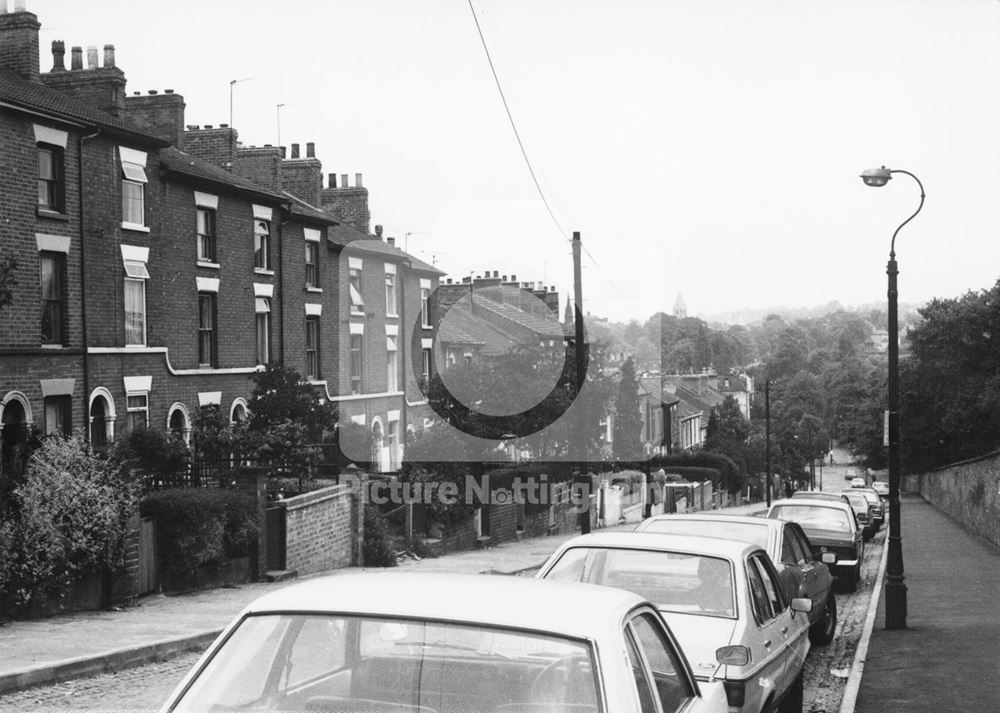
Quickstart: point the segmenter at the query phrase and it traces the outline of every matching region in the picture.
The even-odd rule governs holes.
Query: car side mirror
[[[801,597],[792,598],[791,605],[792,612],[802,612],[807,613],[811,611],[812,607],[812,599]]]

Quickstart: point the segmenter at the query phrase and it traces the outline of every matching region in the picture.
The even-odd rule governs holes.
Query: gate
[[[266,571],[280,571],[285,569],[286,563],[286,512],[284,504],[268,506],[265,512],[266,552]]]
[[[150,518],[141,518],[139,530],[137,595],[141,595],[156,591],[158,584],[158,571],[156,558],[155,535],[155,522]]]

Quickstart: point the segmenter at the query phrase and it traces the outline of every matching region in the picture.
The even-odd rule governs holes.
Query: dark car
[[[852,591],[856,590],[860,580],[864,546],[863,537],[852,508],[848,503],[826,500],[787,499],[774,502],[768,512],[766,517],[788,520],[798,523],[808,538],[815,558],[828,565],[836,576],[844,581]]]
[[[888,483],[881,481],[873,481],[870,486],[878,493],[880,497],[884,502],[888,499],[889,491],[889,487]]]
[[[868,501],[871,506],[873,531],[877,533],[884,521],[884,508],[880,497],[876,490],[870,487],[852,487],[842,491],[845,495],[849,492],[854,492],[861,493]]]
[[[832,642],[837,620],[837,610],[829,568],[814,558],[809,540],[798,523],[751,516],[728,515],[717,512],[684,514],[666,514],[646,519],[636,527],[636,531],[716,537],[755,544],[764,549],[771,557],[788,600],[803,596],[812,600],[810,639],[815,645],[824,645]]]
[[[801,490],[793,493],[790,498],[797,499],[828,500],[838,502],[849,502],[847,498],[840,493],[834,493],[818,491],[809,491]]]
[[[874,526],[871,506],[864,494],[853,491],[844,491],[843,495],[848,501],[855,513],[859,525],[862,529],[863,538],[866,542],[874,536]]]

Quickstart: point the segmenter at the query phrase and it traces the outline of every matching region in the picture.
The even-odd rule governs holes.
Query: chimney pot
[[[204,125],[203,128],[206,129],[212,129],[213,127],[213,125]]]
[[[306,145],[306,158],[315,158],[315,142],[308,142]]]
[[[66,71],[64,60],[65,52],[65,43],[61,40],[54,40],[52,43],[53,67],[51,71],[56,72]],[[6,11],[6,1],[2,10]]]
[[[355,185],[358,189],[362,187],[362,174],[360,173],[356,173],[355,176]]]
[[[295,159],[299,158],[299,153],[300,145],[297,143],[291,143],[291,159]]]
[[[499,276],[499,272],[495,270],[494,270],[492,274],[493,278],[498,278]]]
[[[510,277],[511,278],[511,282],[517,282],[517,276],[512,274]]]
[[[165,89],[164,92],[166,94],[173,94],[175,90],[171,89]],[[228,126],[224,124],[223,124],[219,126]]]
[[[388,237],[387,236],[386,241],[389,246],[395,246],[395,238],[393,237]]]
[[[148,94],[151,95],[156,95],[158,94],[158,90],[148,90]]]
[[[199,125],[186,125],[186,129],[189,130],[197,130],[199,127]],[[135,93],[138,94],[138,92]]]
[[[105,44],[103,50],[103,67],[115,67],[115,47],[111,44]]]
[[[336,174],[334,173],[329,173],[328,176],[329,188],[337,188]]]
[[[26,7],[25,0],[15,0],[14,7],[15,12],[22,12],[26,11]]]
[[[225,123],[219,125],[219,128],[229,128],[229,124]],[[171,90],[167,90],[167,93],[171,93],[173,91]]]
[[[133,94],[133,96],[137,96],[141,95],[141,92],[139,91],[134,91]],[[191,128],[191,126],[187,127],[190,128]]]
[[[83,68],[83,51],[81,46],[73,46],[71,49],[71,70],[79,70]]]
[[[279,146],[281,158],[284,159],[286,158],[286,147],[284,146]]]
[[[93,69],[98,67],[98,51],[96,46],[87,46],[87,61],[88,69]]]
[[[380,241],[382,239],[383,231],[383,226],[381,225],[375,225],[375,234]]]
[[[348,174],[341,174],[341,187],[346,189],[349,185],[348,180]]]

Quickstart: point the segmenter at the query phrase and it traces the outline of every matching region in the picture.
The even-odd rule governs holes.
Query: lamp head
[[[881,187],[886,185],[891,178],[891,171],[884,166],[880,168],[864,170],[860,176],[866,185],[874,187]]]

